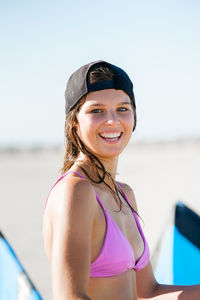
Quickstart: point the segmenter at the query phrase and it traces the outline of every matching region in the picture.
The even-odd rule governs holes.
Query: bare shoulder
[[[138,211],[137,206],[135,195],[133,190],[128,184],[120,182],[118,182],[122,188],[123,190],[126,194],[131,204],[134,209],[134,210]]]
[[[97,205],[96,196],[93,188],[91,184],[87,181],[82,179],[75,176],[67,176],[57,183],[52,190],[50,194],[44,214],[43,219],[43,232],[44,244],[47,255],[51,261],[51,256],[53,240],[57,231],[60,236],[62,231],[64,236],[65,235],[75,228],[76,224],[86,224],[88,221],[88,228],[85,228],[85,231],[87,231],[89,227],[92,227],[96,216],[97,209]],[[84,227],[82,225],[82,230]]]
[[[96,198],[94,190],[90,182],[79,177],[73,176],[68,175],[68,176],[64,178],[55,186],[51,192],[49,199],[49,209],[51,217],[52,218],[63,215],[66,211],[76,209],[86,210],[91,213],[94,210],[96,210],[97,206]]]

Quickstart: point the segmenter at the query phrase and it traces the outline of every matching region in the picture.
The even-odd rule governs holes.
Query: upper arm
[[[65,299],[71,295],[77,295],[86,294],[90,272],[91,254],[91,240],[96,207],[95,195],[91,185],[88,182],[75,178],[67,182],[65,182],[59,186],[59,192],[57,198],[57,205],[54,212],[52,221],[53,233],[51,257],[52,271],[52,288],[55,299]]]

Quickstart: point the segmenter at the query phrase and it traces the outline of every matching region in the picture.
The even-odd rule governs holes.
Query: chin
[[[105,145],[105,147],[91,147],[88,145],[86,146],[89,151],[94,155],[101,160],[102,159],[113,159],[117,157],[123,152],[127,145],[126,143],[125,145],[121,145],[117,147],[113,145],[113,147],[108,147],[108,149]]]
[[[105,160],[117,158],[122,152],[123,150],[120,151],[102,151],[101,153],[99,152],[97,153],[93,152],[93,154],[101,160],[102,159],[107,159]]]

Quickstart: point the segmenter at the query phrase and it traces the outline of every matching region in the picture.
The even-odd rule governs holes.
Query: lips
[[[122,132],[103,132],[99,134],[100,137],[105,140],[111,142],[118,141],[120,138],[122,134]]]

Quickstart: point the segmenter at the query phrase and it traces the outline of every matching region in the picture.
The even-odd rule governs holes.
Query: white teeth
[[[121,133],[104,133],[99,135],[103,136],[101,137],[108,138],[116,138],[120,137]]]

